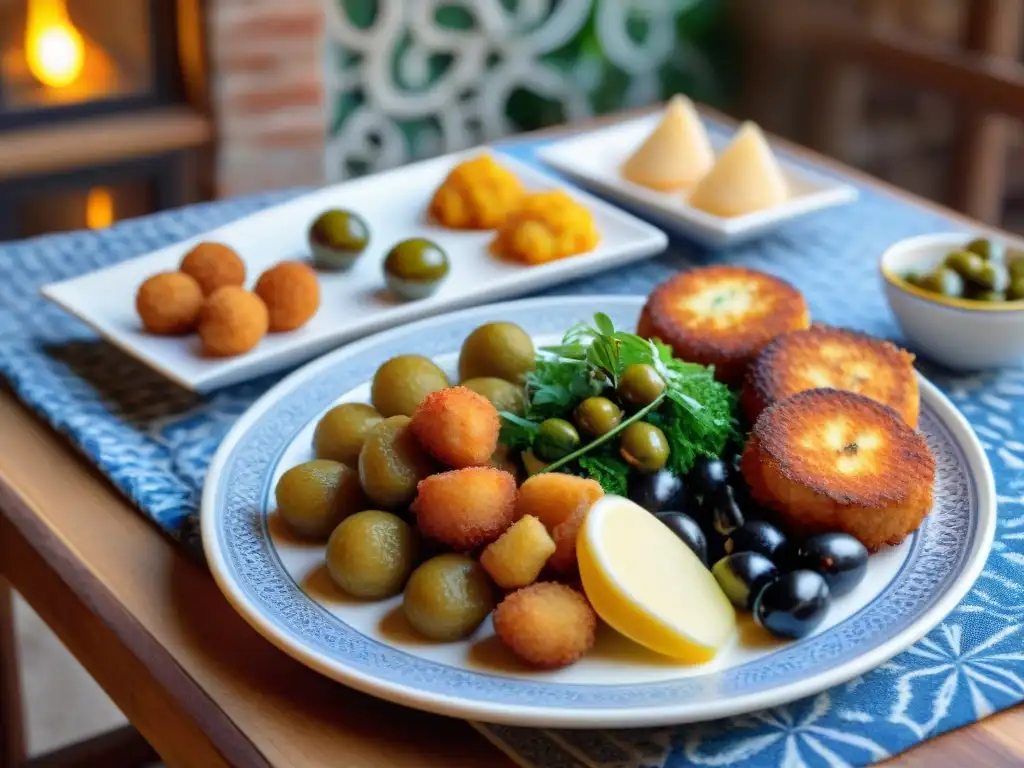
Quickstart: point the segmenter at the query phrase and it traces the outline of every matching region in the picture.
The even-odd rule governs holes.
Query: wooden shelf
[[[51,127],[41,127],[4,133],[0,145],[0,180],[73,170],[90,165],[97,165],[204,146],[213,139],[213,125],[207,117],[188,107],[170,107],[153,109],[117,116],[70,121]]]

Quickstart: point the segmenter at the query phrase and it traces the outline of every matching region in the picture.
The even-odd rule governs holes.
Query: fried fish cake
[[[920,398],[917,379],[913,366],[914,356],[889,342],[850,330],[816,325],[808,329],[783,334],[768,344],[758,355],[748,370],[741,395],[741,403],[748,420],[753,423],[765,408],[796,393],[813,388],[830,388],[859,393],[893,408],[911,428],[916,428],[919,414]]]
[[[765,345],[781,333],[808,327],[810,321],[808,308],[802,295],[790,284],[776,277],[743,267],[720,265],[680,273],[657,287],[648,298],[638,326],[638,335],[659,339],[672,347],[676,356],[686,361],[715,366],[716,379],[738,386],[748,365]]]
[[[755,500],[776,511],[797,536],[829,532],[845,532],[859,539],[870,551],[897,544],[920,526],[932,507],[936,464],[924,437],[906,425],[893,409],[860,394],[820,387],[798,393],[766,409],[756,421],[741,460],[741,470]]]

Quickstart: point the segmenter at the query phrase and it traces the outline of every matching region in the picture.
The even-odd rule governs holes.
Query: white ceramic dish
[[[981,572],[994,535],[996,509],[992,474],[987,459],[966,421],[937,389],[922,379],[922,427],[937,458],[936,506],[920,530],[900,546],[872,556],[867,577],[854,592],[834,602],[825,624],[812,636],[795,643],[771,642],[747,621],[736,643],[705,667],[686,668],[645,652],[611,632],[601,634],[595,650],[575,666],[549,673],[526,670],[511,660],[492,636],[489,621],[469,641],[444,644],[424,643],[402,628],[399,597],[380,603],[357,603],[332,587],[323,567],[323,548],[292,541],[274,519],[272,488],[284,470],[311,457],[310,443],[316,421],[328,408],[341,401],[366,401],[373,372],[386,358],[412,351],[427,355],[452,371],[463,339],[478,325],[495,319],[519,323],[541,344],[557,341],[566,328],[601,309],[621,328],[634,328],[643,301],[637,297],[544,297],[475,308],[395,329],[340,349],[294,373],[253,405],[224,440],[212,462],[202,501],[202,537],[212,573],[234,608],[271,642],[308,666],[347,685],[382,698],[447,715],[492,722],[548,727],[631,727],[706,720],[777,705],[821,690],[875,667],[920,638],[954,608]]]
[[[777,153],[778,159],[792,192],[791,198],[784,203],[766,210],[732,218],[719,217],[688,206],[682,193],[665,193],[656,191],[624,179],[620,172],[621,165],[657,124],[662,115],[655,113],[547,144],[537,151],[537,156],[547,164],[582,184],[618,201],[670,231],[676,232],[711,247],[724,247],[741,243],[765,234],[787,222],[810,213],[856,200],[856,188],[800,165]],[[709,136],[716,153],[722,150],[733,134],[718,126],[708,125]]]
[[[902,329],[914,346],[924,355],[954,370],[969,371],[1003,367],[1024,361],[1024,301],[988,303],[949,298],[926,292],[900,278],[910,272],[927,272],[939,265],[949,252],[968,243],[975,236],[962,231],[914,237],[897,242],[882,255],[880,265],[887,301]],[[1007,247],[1024,251],[1024,241],[1000,237]]]
[[[427,222],[424,212],[433,192],[456,163],[481,151],[475,150],[421,162],[319,190],[147,255],[87,275],[42,287],[43,295],[90,325],[109,341],[187,389],[204,392],[306,361],[344,342],[424,316],[533,291],[654,255],[665,248],[668,239],[659,229],[581,190],[566,189],[592,211],[602,238],[595,251],[543,265],[524,266],[498,259],[486,250],[494,232],[453,231]],[[253,351],[235,358],[211,359],[200,356],[198,337],[172,338],[149,335],[142,330],[133,305],[137,287],[154,272],[177,269],[183,255],[197,242],[213,239],[235,248],[246,262],[250,287],[263,270],[284,259],[308,259],[307,228],[314,218],[328,207],[350,208],[364,216],[371,230],[371,245],[349,272],[321,272],[321,306],[316,316],[297,332],[267,335]],[[385,289],[381,266],[386,251],[396,242],[413,236],[429,237],[447,251],[452,271],[437,293],[426,299],[409,302],[398,301]],[[533,191],[567,187],[564,183],[499,152],[499,159]]]

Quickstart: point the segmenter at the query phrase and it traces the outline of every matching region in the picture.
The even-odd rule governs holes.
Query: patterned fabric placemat
[[[928,637],[884,666],[847,684],[784,707],[719,722],[675,728],[619,732],[562,731],[476,726],[523,765],[544,767],[635,768],[654,766],[842,766],[876,762],[933,736],[1024,700],[1024,444],[1024,370],[1018,368],[980,376],[956,377],[921,362],[920,368],[951,397],[979,433],[994,467],[1000,503],[998,537],[985,572],[966,600]],[[215,448],[238,416],[285,373],[267,376],[201,397],[178,388],[96,337],[93,332],[38,296],[39,286],[125,260],[200,233],[298,193],[291,191],[202,205],[121,223],[102,232],[55,235],[0,247],[0,371],[21,400],[62,433],[158,526],[199,556],[196,512],[207,465]],[[725,251],[708,252],[680,239],[655,259],[551,289],[545,294],[644,294],[673,273],[694,264],[726,261],[769,271],[790,281],[806,295],[815,320],[855,328],[904,343],[883,300],[876,264],[884,247],[902,237],[963,227],[930,210],[867,186],[856,203],[805,218],[753,243]],[[508,144],[502,149],[530,162],[538,142]]]

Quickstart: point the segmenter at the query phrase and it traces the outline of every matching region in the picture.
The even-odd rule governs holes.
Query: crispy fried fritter
[[[498,412],[489,400],[466,387],[454,386],[428,394],[421,402],[412,416],[411,429],[423,447],[438,460],[452,467],[461,468],[487,464],[496,449],[500,427]]]
[[[491,467],[471,467],[432,475],[418,482],[417,495],[412,507],[416,517],[417,526],[423,535],[462,552],[472,551],[497,539],[511,524],[515,516],[517,490],[515,478],[507,472]]]
[[[748,369],[740,401],[751,424],[764,409],[776,402],[806,389],[828,387],[862,394],[895,409],[909,426],[917,428],[920,399],[917,379],[913,366],[914,356],[890,343],[855,331],[820,326],[783,334],[767,345]]]
[[[554,527],[551,534],[556,548],[547,563],[549,569],[559,576],[566,576],[576,573],[578,565],[576,544],[579,532],[592,505],[581,505],[575,509],[569,517]]]
[[[676,356],[683,360],[714,366],[717,379],[730,384],[739,384],[748,365],[765,345],[781,333],[808,327],[810,320],[807,305],[799,291],[785,281],[767,274],[741,267],[721,265],[701,268],[681,273],[658,286],[649,296],[638,327],[639,335],[659,339],[672,347]]]
[[[518,520],[495,541],[488,545],[479,558],[481,564],[498,586],[504,589],[515,589],[524,587],[536,581],[545,564],[556,548],[555,543],[545,527],[535,516],[527,515]]]
[[[211,356],[232,356],[250,351],[266,334],[270,323],[266,306],[258,296],[237,286],[224,286],[208,296],[202,308],[199,320],[198,331],[202,341],[204,354]]]
[[[558,525],[570,517],[580,508],[588,509],[596,500],[604,495],[602,487],[594,480],[556,472],[531,475],[520,487],[517,505],[517,517],[531,515],[538,518],[548,530],[553,532]]]
[[[565,585],[551,582],[540,582],[513,592],[500,603],[493,614],[493,623],[496,635],[516,655],[534,667],[541,669],[555,669],[575,663],[593,647],[597,623],[596,615],[583,594]]]
[[[191,332],[195,329],[204,299],[199,285],[191,276],[178,272],[166,272],[153,275],[143,282],[136,295],[136,309],[145,329],[151,333],[165,335],[177,335]]]
[[[512,172],[497,162],[491,154],[484,153],[456,165],[435,192],[429,204],[429,213],[443,226],[458,229],[490,229],[501,225],[523,197],[524,190],[520,181]]]
[[[504,258],[529,265],[541,264],[587,252],[595,248],[601,238],[592,213],[581,203],[562,190],[531,193],[512,211],[497,232],[491,247],[493,252]]]
[[[833,389],[810,389],[787,398],[766,409],[756,420],[740,466],[755,500],[779,513],[783,523],[799,536],[837,531],[855,536],[871,551],[900,542],[920,525],[932,507],[936,464],[924,437],[905,424],[896,411],[865,396]]]
[[[279,332],[296,330],[307,323],[316,313],[320,304],[320,288],[316,272],[306,264],[298,261],[284,261],[264,272],[257,281],[254,291],[266,304],[269,312],[270,331]]]
[[[229,286],[242,286],[245,281],[246,272],[244,262],[233,249],[223,244],[214,242],[200,242],[186,254],[180,265],[180,271],[190,275],[198,282],[205,296],[209,296],[220,287]]]

